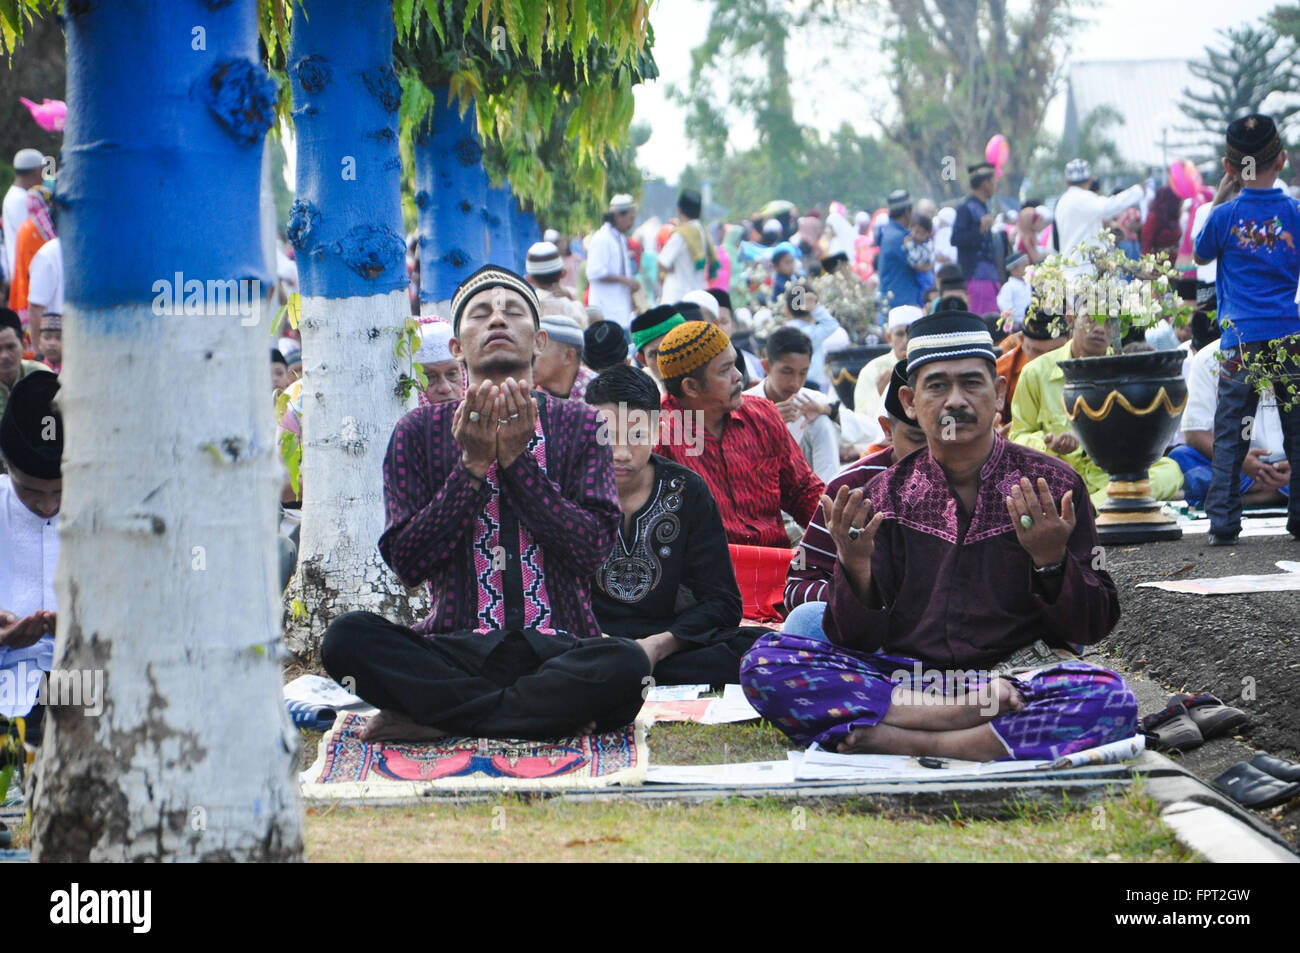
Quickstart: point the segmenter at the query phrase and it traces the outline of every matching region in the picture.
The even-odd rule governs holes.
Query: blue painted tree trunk
[[[500,187],[489,187],[487,194],[486,216],[488,249],[487,254],[489,262],[517,270],[519,257],[514,240],[513,215],[514,201],[512,193],[507,184]]]
[[[511,219],[513,244],[516,252],[516,261],[521,275],[526,264],[527,249],[532,243],[529,239],[529,234],[526,219],[526,214],[518,202],[513,202],[512,206]]]
[[[288,236],[295,248],[302,295],[335,298],[376,295],[407,288],[400,202],[401,163],[396,132],[402,92],[391,62],[394,33],[391,0],[307,0],[302,14],[294,17],[288,63],[294,103],[293,115],[298,154],[296,196],[289,218]]]
[[[33,857],[42,861],[169,860],[277,861],[302,859],[294,745],[281,699],[275,529],[278,515],[268,351],[260,284],[269,277],[259,238],[259,187],[264,139],[273,119],[275,87],[260,64],[255,0],[117,0],[66,4],[68,119],[57,185],[66,270],[65,359],[59,398],[66,424],[59,562],[54,581],[59,619],[53,666],[69,673],[99,673],[101,712],[87,704],[50,706],[40,758],[41,808],[33,818]],[[237,713],[214,731],[213,712]]]
[[[401,180],[398,129],[401,89],[391,63],[395,29],[391,0],[309,0],[294,14],[287,67],[292,86],[297,147],[296,192],[287,234],[296,248],[302,304],[300,323],[303,344],[302,461],[303,505],[297,571],[285,596],[286,643],[297,656],[313,657],[328,624],[343,612],[364,609],[411,624],[420,605],[381,560],[376,544],[386,522],[381,489],[382,460],[394,426],[406,408],[396,388],[400,378],[411,373],[409,356],[400,358],[396,350],[409,314],[400,196]]]
[[[415,136],[416,186],[421,272],[421,300],[422,306],[448,301],[459,284],[487,261],[487,233],[484,215],[489,180],[482,163],[482,150],[472,104],[461,117],[458,103],[451,100],[446,86],[433,89],[435,104],[425,128]]]

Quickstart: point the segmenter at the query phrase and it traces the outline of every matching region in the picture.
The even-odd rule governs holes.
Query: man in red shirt
[[[774,404],[761,398],[745,396],[734,347],[717,325],[693,320],[673,328],[660,343],[658,362],[668,396],[664,399],[661,417],[660,454],[693,470],[705,480],[719,506],[730,544],[789,548],[790,541],[781,516],[783,509],[805,527],[815,511],[824,485],[812,471]]]

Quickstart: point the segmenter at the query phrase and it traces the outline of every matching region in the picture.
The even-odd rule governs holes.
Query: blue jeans
[[[1219,371],[1211,479],[1205,500],[1205,509],[1210,519],[1210,531],[1219,537],[1231,537],[1240,533],[1242,508],[1241,475],[1243,462],[1250,447],[1249,431],[1244,418],[1255,416],[1258,406],[1258,394],[1247,381],[1246,371],[1240,359],[1240,348],[1225,349]],[[1288,531],[1300,535],[1300,442],[1300,400],[1288,412],[1283,405],[1283,395],[1279,395],[1278,409],[1284,436],[1284,451],[1292,469],[1288,495]]]
[[[827,606],[826,602],[806,602],[795,607],[786,618],[782,626],[783,633],[816,640],[829,641],[823,629],[823,616]]]

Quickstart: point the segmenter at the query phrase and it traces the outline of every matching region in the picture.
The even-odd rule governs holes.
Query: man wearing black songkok
[[[62,419],[52,402],[59,387],[58,377],[50,371],[36,371],[19,380],[13,387],[0,422],[0,455],[8,472],[0,478],[0,717],[26,716],[33,709],[42,674],[52,668],[56,610],[52,576],[58,557],[58,516],[61,500]],[[34,737],[40,715],[29,720],[28,735]]]

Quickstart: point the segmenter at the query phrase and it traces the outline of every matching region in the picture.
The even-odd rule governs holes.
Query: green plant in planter
[[[1076,320],[1088,317],[1108,327],[1111,355],[1063,359],[1059,365],[1065,377],[1064,400],[1069,423],[1091,461],[1108,473],[1107,502],[1100,507],[1096,525],[1102,543],[1125,543],[1180,538],[1181,530],[1152,496],[1150,472],[1176,431],[1186,400],[1186,383],[1180,372],[1185,353],[1179,349],[1123,354],[1123,338],[1133,330],[1144,331],[1166,318],[1173,325],[1186,324],[1192,312],[1171,292],[1177,272],[1164,257],[1149,255],[1133,260],[1117,248],[1110,233],[1102,231],[1094,241],[1065,255],[1053,255],[1038,265],[1030,279],[1035,305],[1048,314],[1075,314]]]
[[[1132,330],[1147,330],[1166,317],[1175,326],[1188,324],[1193,308],[1183,303],[1172,290],[1178,272],[1164,256],[1147,254],[1136,260],[1128,257],[1116,244],[1112,232],[1103,228],[1091,243],[1081,244],[1069,252],[1054,254],[1028,269],[1025,279],[1031,288],[1035,307],[1048,313],[1085,315],[1108,325],[1113,353],[1121,354],[1123,338]]]

